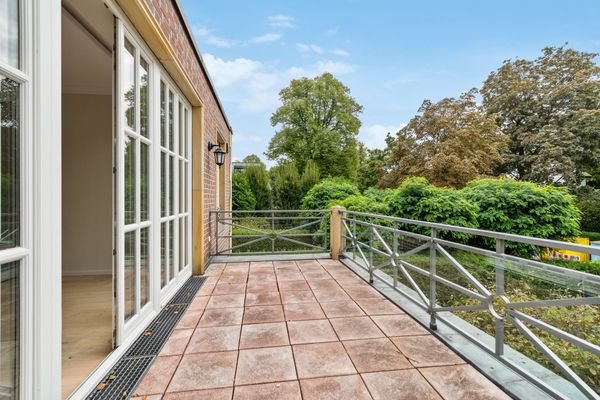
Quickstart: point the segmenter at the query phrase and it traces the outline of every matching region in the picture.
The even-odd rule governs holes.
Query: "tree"
[[[296,210],[299,208],[302,197],[302,192],[301,179],[296,166],[294,162],[288,162],[271,168],[270,174],[274,208],[282,210]]]
[[[302,197],[316,184],[320,181],[320,173],[318,165],[314,161],[310,160],[306,163],[301,179]]]
[[[232,202],[233,210],[254,210],[256,205],[256,200],[250,188],[247,177],[244,173],[234,173],[232,179]]]
[[[328,72],[313,79],[305,78],[294,80],[279,93],[282,104],[271,118],[271,124],[279,129],[270,141],[266,155],[272,160],[295,162],[299,170],[303,170],[309,160],[314,161],[324,176],[342,176],[355,180],[358,164],[357,143],[356,139],[361,123],[358,117],[363,108],[350,95],[350,90]]]
[[[269,183],[269,175],[264,165],[262,163],[248,166],[243,173],[247,176],[249,186],[256,200],[256,210],[267,210],[271,208],[271,191]]]
[[[377,186],[380,179],[385,175],[385,171],[384,167],[386,158],[389,152],[388,148],[384,149],[368,149],[363,143],[359,143],[358,147],[359,161],[359,167],[357,173],[357,185],[361,191]],[[388,140],[393,140],[388,132]]]
[[[577,51],[563,46],[543,48],[542,55],[533,61],[521,59],[505,61],[499,69],[489,75],[481,91],[484,105],[490,115],[494,115],[508,141],[505,160],[497,171],[520,180],[525,180],[546,184],[566,184],[573,187],[579,184],[584,174],[598,175],[600,162],[600,68],[594,61],[597,54]]]
[[[247,156],[242,160],[243,163],[256,164],[260,164],[264,166],[264,164],[258,156],[254,154],[251,154]]]
[[[409,176],[424,176],[434,185],[460,188],[466,185],[469,181],[492,173],[494,165],[501,161],[500,153],[504,142],[493,116],[487,115],[481,106],[477,105],[475,97],[478,92],[475,88],[457,98],[446,98],[436,103],[425,100],[419,110],[419,115],[415,116],[406,126],[400,130],[391,150],[391,176],[387,178],[387,185],[391,183],[395,186]]]

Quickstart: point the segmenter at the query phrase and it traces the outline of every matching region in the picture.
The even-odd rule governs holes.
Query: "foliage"
[[[301,185],[303,193],[303,196],[316,184],[320,181],[320,172],[317,163],[309,159],[305,166],[304,171],[301,178]]]
[[[328,72],[313,79],[305,78],[292,80],[289,86],[281,90],[279,94],[282,104],[271,117],[271,124],[279,129],[271,140],[266,155],[272,160],[295,162],[300,170],[304,170],[308,160],[313,160],[324,176],[339,176],[354,179],[356,175],[358,160],[356,137],[361,125],[358,115],[362,112],[362,108],[350,95],[350,90]]]
[[[592,242],[596,241],[600,241],[600,232],[592,232],[582,231],[580,235],[580,236],[589,238]]]
[[[389,151],[386,149],[383,150],[379,149],[368,149],[363,143],[359,143],[358,149],[359,159],[359,165],[357,173],[357,186],[362,191],[372,187],[376,186],[381,177],[385,174],[384,168],[386,157]],[[388,132],[388,140],[392,140],[390,135]]]
[[[360,193],[357,187],[353,184],[341,178],[327,178],[311,188],[302,200],[302,209],[309,210],[321,210],[325,209],[333,202],[338,202],[343,200],[352,195],[359,195]]]
[[[387,215],[388,211],[388,207],[385,203],[374,201],[370,198],[363,195],[352,195],[340,201],[334,201],[330,203],[329,208],[335,205],[339,205],[346,208],[347,210],[352,211],[384,215]]]
[[[600,134],[600,68],[594,61],[597,54],[577,51],[564,46],[544,48],[541,56],[532,61],[523,59],[508,60],[497,70],[489,75],[482,88],[483,104],[490,116],[495,116],[503,134],[509,142],[502,165],[497,172],[508,174],[517,179],[546,184],[564,183],[572,187],[578,186],[585,174],[591,174],[596,179],[600,173]]]
[[[473,89],[457,98],[446,98],[436,103],[425,100],[418,111],[420,113],[398,132],[396,139],[390,143],[389,172],[381,178],[380,184],[384,186],[396,186],[405,179],[412,176],[424,176],[436,186],[464,187],[470,180],[491,174],[495,165],[501,161],[501,152],[504,147],[504,138],[501,134],[493,116],[487,115],[482,107],[477,105],[476,100],[477,91]]]
[[[549,186],[540,186],[530,182],[515,181],[510,179],[484,179],[471,182],[462,192],[468,200],[478,205],[479,209],[478,219],[479,227],[483,229],[535,237],[561,240],[578,235],[579,229],[580,213],[574,204],[574,197],[568,193],[566,189]],[[507,251],[522,256],[531,256],[536,253],[536,249],[529,245],[507,242],[506,247]],[[488,246],[492,246],[492,242],[488,242]]]
[[[582,230],[594,232],[600,232],[600,190],[592,190],[579,193],[576,202],[577,206],[582,213],[581,226]]]
[[[371,200],[387,204],[389,202],[390,198],[394,193],[394,189],[389,188],[383,189],[371,188],[367,188],[362,194]]]
[[[299,208],[302,195],[301,179],[296,166],[294,162],[288,162],[281,165],[271,168],[270,173],[271,184],[274,208],[282,210],[295,210]]]
[[[233,210],[254,210],[256,205],[256,199],[253,194],[248,181],[246,174],[242,173],[235,173],[232,177],[232,202]]]
[[[548,260],[547,263],[556,265],[570,269],[576,270],[589,273],[596,275],[600,275],[600,261],[581,261],[559,260]]]
[[[260,164],[264,166],[264,164],[258,156],[254,154],[251,154],[247,156],[242,160],[243,163],[256,164]]]
[[[259,164],[248,166],[243,173],[246,175],[251,190],[256,200],[256,210],[266,210],[271,208],[271,191],[269,185],[269,175],[264,165]]]
[[[423,177],[406,179],[389,197],[388,204],[390,215],[409,219],[454,225],[471,228],[478,228],[477,215],[478,209],[476,205],[464,197],[460,191],[446,188],[438,188],[432,185]],[[469,236],[461,233],[451,232],[440,232],[438,236],[452,238],[459,241],[465,241]],[[410,227],[415,231],[421,233],[428,233],[430,229]]]

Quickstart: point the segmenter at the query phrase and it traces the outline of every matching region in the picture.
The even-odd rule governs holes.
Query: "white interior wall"
[[[112,116],[112,96],[96,95],[63,94],[63,114],[62,118],[63,130],[62,196],[63,200],[63,246],[63,275],[93,275],[112,274]]]

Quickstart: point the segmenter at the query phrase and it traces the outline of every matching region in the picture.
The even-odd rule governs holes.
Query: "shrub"
[[[479,209],[478,222],[481,229],[510,233],[541,238],[556,239],[560,240],[576,236],[579,232],[580,213],[574,203],[574,197],[568,193],[566,189],[549,186],[540,186],[530,182],[517,181],[506,179],[483,179],[472,181],[462,191],[463,195],[470,201],[478,205]],[[533,246],[508,242],[506,246],[507,251],[513,254],[528,257],[535,255],[538,251]],[[487,240],[487,246],[492,246],[491,241]]]
[[[256,205],[256,199],[250,188],[249,182],[245,173],[234,173],[232,179],[232,202],[233,210],[254,210]]]
[[[304,197],[302,201],[302,208],[306,210],[318,210],[325,209],[333,203],[341,201],[352,195],[360,195],[358,188],[353,184],[341,178],[328,178],[313,186]]]
[[[387,204],[389,202],[390,198],[394,193],[394,189],[386,188],[387,189],[367,188],[363,193],[364,196],[374,201]]]
[[[379,202],[365,196],[361,195],[352,195],[340,201],[335,201],[329,204],[329,208],[337,204],[346,208],[347,210],[352,211],[367,213],[386,215],[388,214],[388,208],[387,204]]]
[[[389,197],[388,205],[390,214],[397,217],[453,225],[470,228],[477,228],[477,206],[465,198],[460,191],[432,186],[424,177],[407,178]],[[441,231],[438,236],[461,241],[467,240],[469,235],[453,232]],[[420,233],[428,234],[430,230],[426,228],[404,226],[405,228]]]
[[[265,167],[263,164],[257,165],[249,166],[244,173],[246,174],[250,188],[256,200],[256,210],[266,210],[271,208],[271,191],[269,185],[269,177]]]
[[[582,193],[577,196],[576,204],[582,214],[581,224],[581,228],[586,231],[595,232],[600,232],[600,190],[594,190],[588,192]]]

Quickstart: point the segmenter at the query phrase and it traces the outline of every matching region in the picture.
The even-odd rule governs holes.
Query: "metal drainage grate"
[[[171,300],[159,313],[146,329],[134,342],[125,354],[115,365],[111,370],[88,396],[86,400],[109,400],[128,399],[160,351],[175,326],[186,310],[205,280],[205,277],[191,277],[178,291]]]
[[[107,400],[128,399],[131,395],[134,389],[152,363],[154,356],[144,356],[146,357],[124,358],[119,360],[109,374],[99,383],[91,394],[86,398],[89,400]]]
[[[206,277],[190,277],[187,281],[179,290],[173,297],[169,302],[168,305],[183,304],[190,304],[198,291],[206,279]]]

